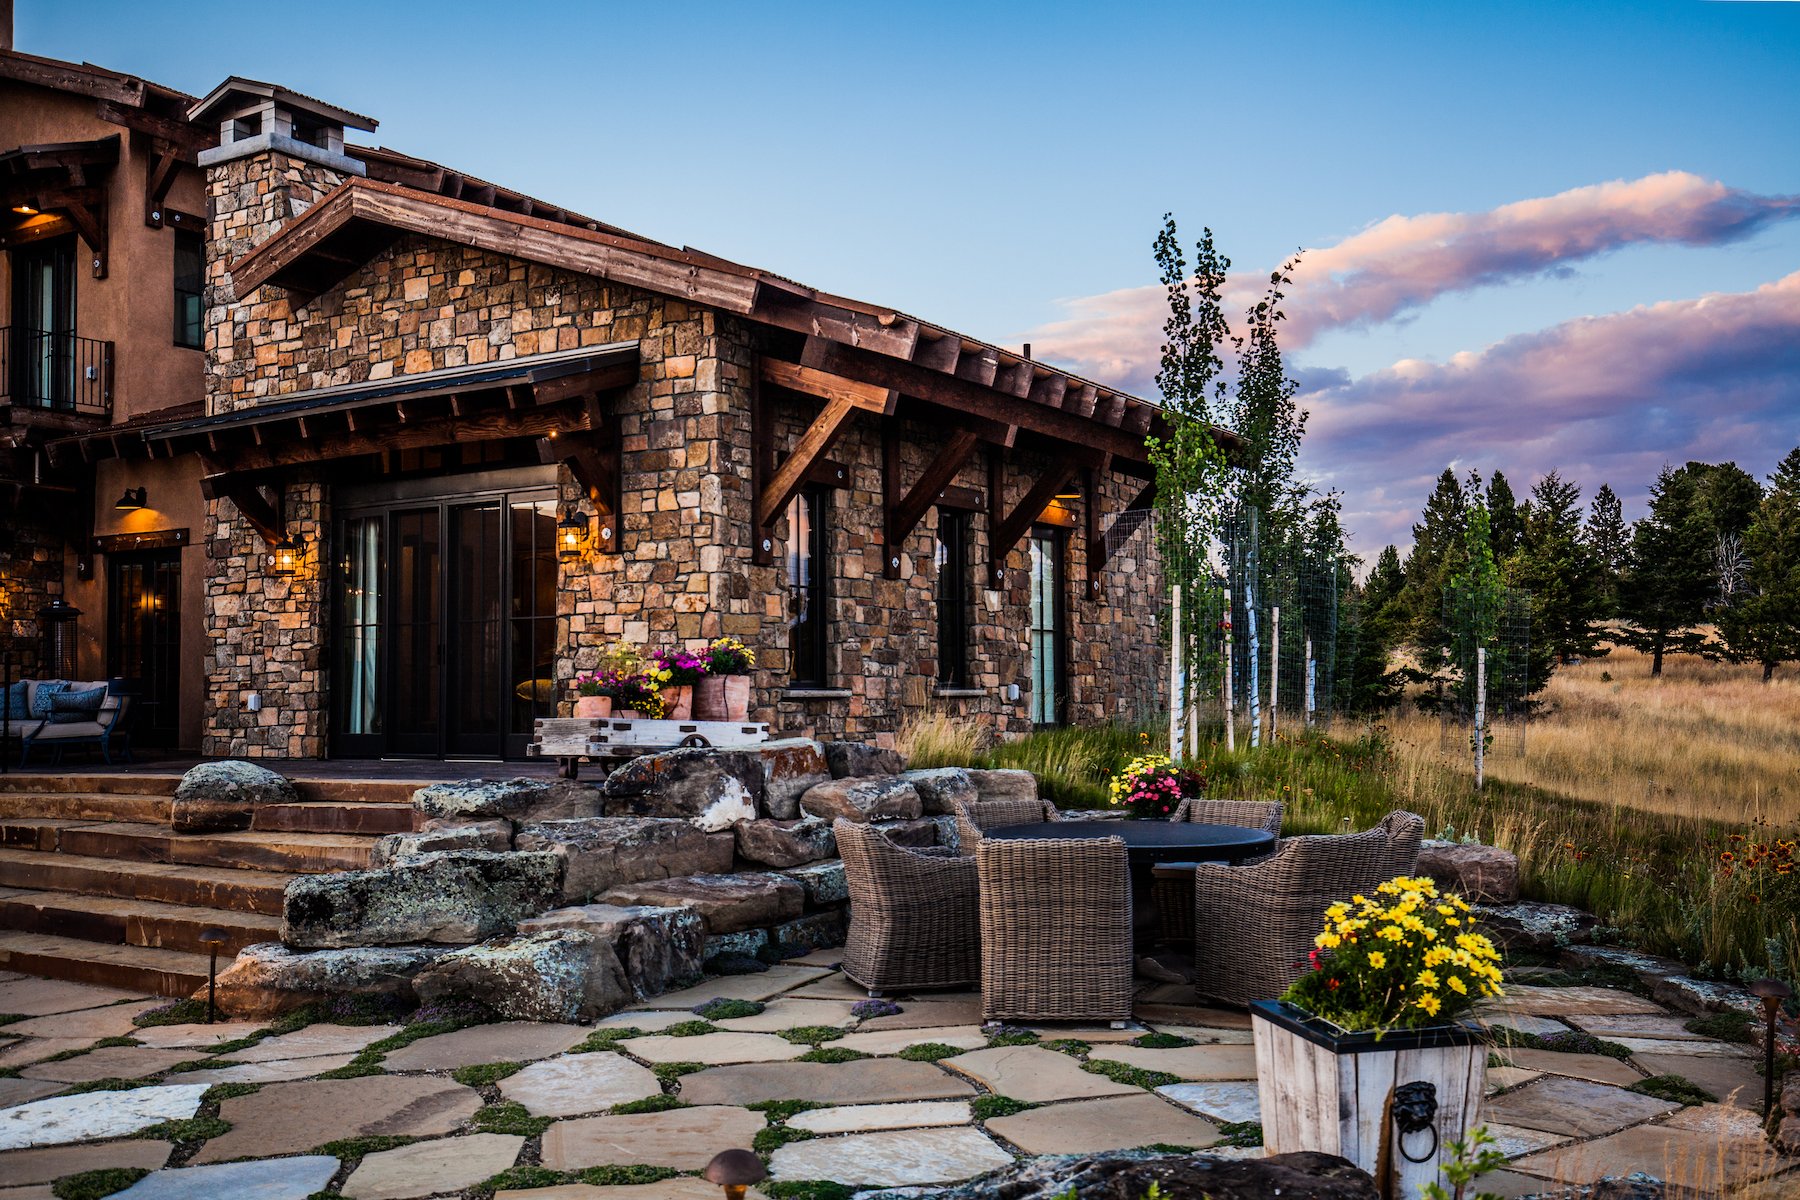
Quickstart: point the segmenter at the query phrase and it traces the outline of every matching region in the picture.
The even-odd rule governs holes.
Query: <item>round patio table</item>
[[[982,832],[983,839],[1016,840],[1094,839],[1114,837],[1124,840],[1131,871],[1135,949],[1145,957],[1154,952],[1161,922],[1155,899],[1151,867],[1166,863],[1224,862],[1233,864],[1271,852],[1277,837],[1268,831],[1231,825],[1150,820],[1091,821],[1068,820],[999,827]]]

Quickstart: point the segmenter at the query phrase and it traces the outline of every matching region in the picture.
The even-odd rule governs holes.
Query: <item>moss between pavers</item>
[[[256,1083],[237,1082],[216,1084],[208,1088],[201,1098],[201,1104],[220,1104],[225,1100],[253,1094],[261,1090],[264,1084]]]
[[[771,1200],[848,1200],[858,1189],[834,1181],[822,1180],[788,1180],[784,1181],[766,1181],[756,1186]]]
[[[1113,1060],[1090,1060],[1082,1064],[1083,1071],[1105,1077],[1115,1082],[1149,1090],[1182,1082],[1181,1077],[1165,1072],[1143,1069]]]
[[[133,1017],[132,1024],[140,1028],[172,1025],[205,1023],[207,1015],[206,1003],[190,999],[181,999],[140,1013]]]
[[[52,1194],[60,1200],[99,1200],[129,1187],[150,1173],[146,1168],[103,1168],[61,1177],[51,1184]]]
[[[1264,1144],[1264,1133],[1261,1121],[1222,1122],[1218,1127],[1223,1139],[1217,1145],[1245,1148],[1257,1147]]]
[[[871,1057],[861,1052],[841,1047],[818,1047],[798,1056],[792,1061],[814,1063],[842,1063]]]
[[[1191,1047],[1197,1044],[1193,1039],[1159,1032],[1150,1032],[1133,1039],[1128,1043],[1139,1048],[1167,1049]]]
[[[988,1048],[1032,1045],[1037,1044],[1041,1038],[1034,1031],[1003,1026],[989,1034]]]
[[[626,1115],[659,1112],[689,1107],[689,1103],[673,1095],[661,1094],[632,1101],[617,1103],[608,1109],[609,1115]]]
[[[575,1183],[599,1187],[651,1184],[675,1177],[682,1173],[669,1168],[638,1164],[593,1167],[571,1172],[560,1171],[538,1166],[515,1166],[492,1177],[470,1190],[469,1195],[477,1200],[489,1200],[499,1190],[543,1188]]]
[[[844,1029],[836,1026],[815,1025],[795,1027],[779,1032],[778,1035],[791,1043],[815,1045],[824,1042],[840,1039],[847,1033]]]
[[[1532,1049],[1564,1053],[1600,1055],[1627,1062],[1635,1053],[1625,1046],[1579,1031],[1543,1036],[1523,1032],[1504,1026],[1495,1026],[1486,1031],[1490,1044],[1509,1048]]]
[[[737,999],[715,998],[693,1008],[693,1012],[702,1019],[713,1021],[751,1017],[762,1013],[766,1006],[761,1002]]]
[[[325,1155],[335,1157],[346,1162],[362,1158],[367,1155],[394,1149],[423,1140],[419,1137],[403,1135],[369,1135],[335,1140],[313,1148],[309,1153],[315,1155]]]
[[[25,1014],[7,1013],[0,1013],[0,1026],[9,1025],[26,1019]]]
[[[1079,1058],[1089,1053],[1092,1048],[1091,1043],[1075,1038],[1064,1038],[1040,1043],[1041,1047]]]
[[[168,1120],[148,1127],[131,1136],[137,1139],[152,1140],[165,1140],[178,1144],[199,1142],[221,1136],[231,1130],[231,1124],[215,1116],[200,1116],[191,1118]]]
[[[692,1062],[658,1063],[652,1066],[652,1072],[665,1087],[671,1085],[682,1076],[705,1069],[707,1064]]]
[[[1716,1102],[1718,1097],[1679,1074],[1667,1074],[1647,1078],[1630,1085],[1628,1090],[1686,1106],[1694,1106]]]
[[[904,1060],[920,1062],[934,1062],[965,1053],[962,1049],[944,1043],[928,1042],[913,1045],[902,1049],[896,1056]]]
[[[782,1146],[794,1142],[809,1140],[815,1136],[809,1131],[792,1128],[784,1124],[771,1124],[755,1134],[752,1143],[752,1150],[766,1157]]]
[[[662,1030],[663,1035],[673,1037],[684,1037],[699,1036],[720,1031],[719,1027],[705,1020],[696,1019],[677,1023],[669,1026]]]
[[[999,1095],[988,1094],[975,1097],[971,1102],[971,1111],[974,1118],[979,1121],[1013,1115],[1036,1106],[1030,1103]]]
[[[790,1099],[786,1100],[760,1101],[744,1105],[746,1109],[764,1114],[768,1124],[782,1124],[799,1113],[832,1106],[812,1101]]]
[[[517,1061],[500,1061],[489,1063],[463,1066],[453,1069],[450,1073],[452,1079],[464,1085],[477,1088],[495,1083],[522,1070],[525,1064]]]
[[[554,1122],[554,1118],[532,1116],[523,1104],[510,1101],[501,1101],[485,1106],[476,1112],[472,1119],[476,1127],[484,1132],[522,1136],[528,1138],[539,1136]]]
[[[1750,1014],[1732,1010],[1707,1014],[1690,1019],[1683,1026],[1689,1032],[1726,1043],[1747,1044],[1756,1041],[1756,1023]]]
[[[645,1031],[634,1027],[597,1030],[566,1053],[580,1054],[610,1051],[618,1049],[619,1042],[633,1038],[645,1036]]]
[[[162,1081],[159,1077],[145,1077],[131,1078],[109,1077],[101,1079],[81,1082],[68,1085],[63,1094],[68,1095],[104,1091],[117,1091],[132,1090],[159,1085]]]

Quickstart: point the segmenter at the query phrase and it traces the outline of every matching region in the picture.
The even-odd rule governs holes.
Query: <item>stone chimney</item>
[[[14,49],[14,0],[0,0],[0,50],[10,51]]]

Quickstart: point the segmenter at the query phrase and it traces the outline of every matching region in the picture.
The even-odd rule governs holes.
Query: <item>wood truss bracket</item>
[[[152,228],[162,228],[164,224],[164,205],[179,168],[184,161],[192,161],[191,155],[184,155],[180,147],[160,137],[152,137],[150,141],[150,155],[145,175],[144,211],[146,225]]]
[[[1098,600],[1102,589],[1102,578],[1108,559],[1104,536],[1101,525],[1100,483],[1110,463],[1110,456],[1104,456],[1100,463],[1082,467],[1083,497],[1085,528],[1087,595],[1089,600]]]
[[[997,453],[991,465],[989,508],[990,518],[990,574],[992,587],[1003,583],[1005,559],[1056,495],[1081,467],[1080,463],[1069,457],[1059,457],[1047,473],[1041,476],[1010,513],[1004,513],[1004,465]]]
[[[40,198],[40,207],[56,207],[64,211],[92,252],[92,274],[95,279],[106,279],[108,267],[108,200],[106,186],[99,185],[74,187]]]
[[[556,435],[539,438],[537,445],[541,462],[559,462],[566,466],[594,509],[599,522],[594,543],[595,552],[610,554],[619,553],[622,498],[622,473],[616,417],[601,417],[593,432]]]
[[[773,527],[794,497],[814,475],[856,411],[891,413],[898,399],[895,392],[792,363],[764,358],[759,365],[758,382],[825,399],[825,404],[786,457],[776,464],[770,415],[760,385],[755,399],[754,431],[757,484],[754,524],[754,561],[765,564],[773,561]]]
[[[219,472],[204,476],[201,481],[202,494],[208,499],[230,499],[244,518],[272,549],[286,538],[285,489],[279,480],[268,486],[271,495],[266,496],[254,476],[236,472]]]
[[[981,438],[970,430],[957,430],[909,490],[901,493],[902,471],[899,436],[891,421],[883,425],[884,575],[892,580],[900,577],[902,547],[928,509],[935,504],[972,454]]]

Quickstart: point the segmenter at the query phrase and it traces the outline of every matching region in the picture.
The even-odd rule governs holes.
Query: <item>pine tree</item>
[[[1452,469],[1446,467],[1421,513],[1421,521],[1413,526],[1413,546],[1404,565],[1405,584],[1395,603],[1396,636],[1421,647],[1443,643],[1442,593],[1445,581],[1463,565],[1465,552],[1463,541],[1469,497]]]
[[[1652,676],[1660,676],[1665,655],[1672,653],[1702,654],[1707,637],[1698,629],[1717,590],[1713,555],[1716,536],[1714,525],[1700,505],[1700,479],[1705,463],[1677,469],[1664,467],[1652,488],[1649,513],[1633,525],[1628,567],[1621,586],[1621,611],[1634,624],[1619,635],[1620,641],[1652,656]]]
[[[1531,627],[1529,676],[1534,683],[1546,680],[1556,664],[1598,654],[1602,634],[1597,622],[1602,614],[1602,575],[1596,555],[1583,539],[1579,487],[1552,470],[1532,489],[1518,553],[1505,565],[1508,583],[1530,594]]]
[[[1630,549],[1630,534],[1623,519],[1621,502],[1609,485],[1603,483],[1595,494],[1583,533],[1583,540],[1595,559],[1600,593],[1600,615],[1610,617],[1618,615],[1620,579],[1626,567]]]
[[[1485,490],[1485,504],[1488,515],[1491,548],[1496,560],[1502,563],[1516,552],[1523,529],[1523,509],[1517,502],[1510,485],[1501,471],[1495,469]]]
[[[1789,452],[1770,478],[1770,484],[1742,541],[1748,562],[1744,593],[1720,615],[1719,625],[1732,659],[1761,664],[1763,683],[1770,682],[1779,663],[1800,660],[1800,446]]]
[[[1363,587],[1363,600],[1377,610],[1384,607],[1399,595],[1404,585],[1405,576],[1396,547],[1391,544],[1385,546],[1378,556]]]
[[[1363,714],[1389,710],[1399,702],[1408,675],[1392,667],[1391,660],[1397,637],[1398,618],[1394,603],[1404,586],[1404,575],[1397,549],[1391,544],[1384,547],[1363,584],[1349,593],[1349,610],[1355,618],[1355,648],[1346,669],[1340,672],[1342,702],[1347,711]]]

